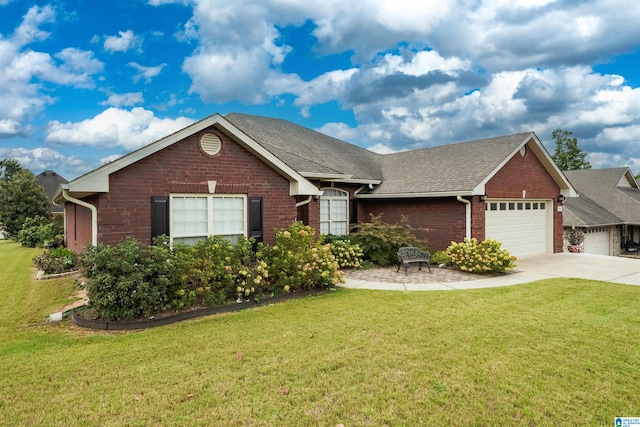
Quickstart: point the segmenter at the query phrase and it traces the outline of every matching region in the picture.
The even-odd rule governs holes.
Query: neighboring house
[[[299,219],[321,233],[346,234],[351,223],[368,221],[371,215],[381,214],[384,222],[399,223],[404,217],[435,250],[444,249],[453,241],[462,241],[465,237],[492,238],[502,241],[504,247],[518,256],[562,251],[562,215],[559,198],[576,196],[574,190],[533,132],[385,155],[381,155],[283,120],[233,113],[226,116],[215,114],[61,186],[56,193],[55,202],[65,205],[67,246],[77,251],[87,243],[114,244],[129,236],[148,243],[154,235],[167,234],[172,241],[192,242],[214,234],[234,239],[241,235],[272,243],[274,229],[286,227]]]
[[[50,201],[51,207],[51,212],[54,214],[62,214],[63,210],[62,206],[55,205],[53,202],[53,198],[60,185],[68,183],[66,179],[59,175],[55,172],[50,170],[46,170],[35,176],[37,181],[44,189],[45,193],[47,197]]]
[[[565,174],[578,193],[579,197],[565,200],[564,222],[564,228],[579,228],[585,230],[584,252],[589,253],[607,255],[617,255],[626,252],[625,242],[640,242],[640,189],[637,182],[629,168],[625,167],[618,168],[577,170],[573,171],[566,171]]]

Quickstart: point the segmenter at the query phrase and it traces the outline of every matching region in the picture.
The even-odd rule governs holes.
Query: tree
[[[18,161],[11,159],[4,159],[0,161],[0,180],[9,181],[15,173],[22,169],[22,168]]]
[[[563,130],[559,128],[552,132],[552,138],[555,140],[556,148],[552,158],[560,169],[564,171],[567,170],[591,169],[591,163],[586,159],[587,153],[579,149],[577,138],[571,136],[572,132]]]
[[[46,218],[51,218],[50,204],[42,186],[40,186],[35,176],[29,171],[22,168],[13,174],[10,180],[0,179],[0,228],[2,228],[7,238],[15,238],[25,222],[28,218],[35,218],[39,216]]]

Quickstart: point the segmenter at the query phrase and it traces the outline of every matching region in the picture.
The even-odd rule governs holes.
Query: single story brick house
[[[465,237],[492,238],[502,241],[505,248],[518,256],[562,251],[562,199],[576,196],[575,190],[557,167],[536,135],[531,132],[384,155],[378,154],[281,119],[233,113],[224,116],[215,114],[60,186],[55,197],[56,203],[65,207],[66,243],[71,250],[79,251],[88,243],[116,244],[129,236],[148,243],[154,235],[167,234],[172,241],[192,243],[209,235],[223,235],[232,240],[242,235],[272,244],[274,229],[286,227],[298,219],[322,233],[347,234],[351,223],[368,221],[371,215],[381,215],[384,222],[399,223],[404,217],[413,227],[421,229],[419,237],[426,238],[433,250],[445,249],[452,241],[462,241]]]
[[[578,193],[579,197],[566,200],[563,224],[565,228],[577,228],[584,231],[583,252],[588,253],[614,256],[628,253],[626,242],[640,243],[640,186],[628,167],[613,168],[566,171],[565,174]],[[633,249],[634,254],[639,253]]]

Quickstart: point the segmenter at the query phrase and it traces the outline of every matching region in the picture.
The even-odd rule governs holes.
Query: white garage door
[[[609,248],[609,232],[607,228],[594,228],[592,229],[587,229],[585,233],[584,246],[584,252],[586,253],[604,255],[610,255]]]
[[[507,250],[513,255],[519,257],[548,252],[549,242],[553,233],[550,230],[551,222],[548,218],[552,215],[552,202],[548,201],[518,200],[490,200],[486,202],[485,230],[486,238],[502,241],[502,248]]]

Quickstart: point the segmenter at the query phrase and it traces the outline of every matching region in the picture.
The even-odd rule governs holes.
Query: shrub
[[[434,265],[444,265],[446,266],[451,265],[451,261],[448,257],[447,254],[443,251],[438,251],[432,254],[431,255],[431,263]]]
[[[325,236],[321,239],[321,243],[328,244],[331,250],[331,254],[335,257],[337,263],[340,268],[362,268],[362,259],[363,255],[362,248],[356,243],[352,243],[347,236],[335,236],[332,238],[327,238],[330,236]]]
[[[62,227],[53,222],[50,218],[39,216],[26,219],[21,229],[18,233],[18,240],[23,246],[30,247],[42,246],[62,239],[62,235],[64,231]]]
[[[563,232],[563,237],[567,240],[569,245],[581,245],[584,240],[584,231],[580,229],[570,228],[572,229],[565,229]]]
[[[78,257],[74,252],[64,247],[58,247],[56,248],[50,249],[33,259],[34,263],[38,269],[42,271],[46,274],[57,274],[75,270],[77,265]]]
[[[501,249],[501,243],[495,240],[488,239],[479,244],[476,238],[469,240],[465,238],[463,242],[459,243],[452,242],[451,246],[448,247],[445,253],[452,263],[460,268],[460,270],[475,273],[494,273],[505,272],[515,267],[516,257],[510,255],[508,251]]]
[[[211,237],[192,246],[176,243],[172,249],[166,236],[154,239],[153,246],[146,246],[130,238],[116,247],[103,246],[89,247],[81,259],[82,270],[87,280],[88,297],[96,315],[107,320],[123,320],[151,314],[172,308],[182,310],[197,305],[209,306],[222,304],[234,300],[241,302],[247,299],[258,299],[261,295],[284,292],[340,283],[343,278],[330,246],[314,242],[314,231],[298,221],[287,229],[276,231],[276,246],[256,245],[253,239],[243,239],[233,245],[221,237]]]
[[[171,305],[178,309],[183,309],[195,305],[212,305],[221,304],[235,298],[241,294],[243,299],[251,296],[255,297],[262,292],[265,286],[264,280],[268,278],[269,274],[266,263],[256,260],[251,248],[256,242],[252,239],[248,240],[244,238],[234,245],[219,236],[214,236],[191,247],[184,245],[174,245],[174,257],[176,265],[176,284],[172,298]]]
[[[92,307],[101,318],[112,320],[125,320],[140,316],[148,316],[161,310],[167,302],[173,279],[176,275],[169,244],[145,245],[133,239],[128,239],[114,247],[100,245],[88,248],[80,260],[83,275],[88,279],[86,286],[89,300]]]
[[[264,261],[269,267],[270,276],[269,285],[269,290],[273,292],[308,289],[320,286],[336,285],[344,280],[341,272],[329,245],[324,245],[319,241],[314,244],[314,232],[312,228],[304,225],[299,221],[290,226],[285,230],[276,230],[276,244],[272,246],[264,246],[258,253],[258,258]]]
[[[426,248],[426,241],[419,240],[415,235],[415,229],[409,225],[404,217],[402,224],[390,224],[384,223],[381,219],[381,215],[375,216],[371,214],[371,222],[367,222],[359,223],[354,227],[355,231],[350,237],[351,242],[359,245],[362,249],[364,258],[380,265],[389,265],[397,262],[397,251],[400,247],[407,246],[413,246],[421,248]]]

